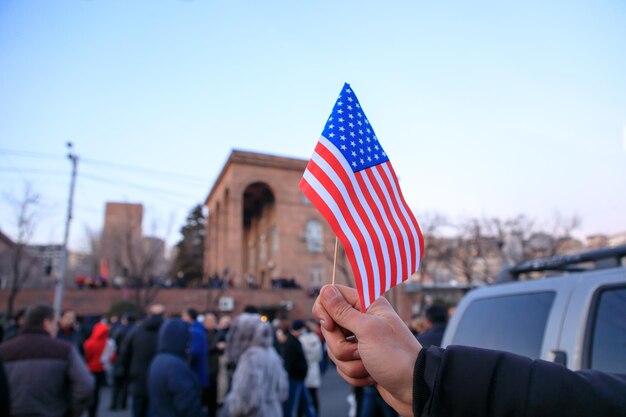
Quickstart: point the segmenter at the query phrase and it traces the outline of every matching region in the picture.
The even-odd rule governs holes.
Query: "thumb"
[[[332,285],[325,285],[320,292],[321,303],[328,314],[336,324],[354,334],[358,337],[358,330],[363,314],[347,301],[338,288]]]

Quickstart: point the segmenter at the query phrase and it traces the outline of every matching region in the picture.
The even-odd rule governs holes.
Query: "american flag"
[[[373,301],[393,287],[407,279],[417,271],[423,251],[423,238],[418,224],[402,195],[397,177],[388,158],[350,85],[345,83],[299,184],[301,190],[328,222],[343,245],[354,275],[360,299],[361,310],[365,311]]]

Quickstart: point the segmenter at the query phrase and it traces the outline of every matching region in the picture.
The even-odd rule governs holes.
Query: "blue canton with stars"
[[[371,125],[365,115],[356,96],[348,83],[345,83],[341,93],[325,126],[322,135],[333,143],[340,151],[355,172],[380,164],[389,160],[378,140]]]

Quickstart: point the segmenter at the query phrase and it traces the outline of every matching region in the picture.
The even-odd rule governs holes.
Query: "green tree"
[[[189,213],[186,220],[186,224],[182,227],[180,231],[182,238],[176,245],[177,251],[176,256],[173,262],[171,271],[172,275],[184,279],[184,283],[194,283],[201,282],[203,277],[204,242],[205,234],[205,224],[206,218],[201,204],[197,204]]]

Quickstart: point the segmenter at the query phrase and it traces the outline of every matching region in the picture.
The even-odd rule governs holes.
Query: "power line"
[[[169,178],[174,177],[185,178],[189,180],[196,181],[206,184],[207,179],[203,177],[167,171],[156,170],[152,169],[122,164],[110,162],[91,159],[85,159],[83,162],[89,163],[94,165],[98,165],[105,166],[133,171],[142,172],[154,175],[160,176],[164,176]]]

